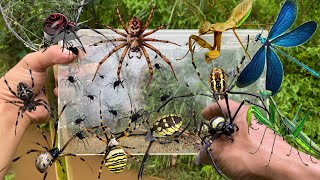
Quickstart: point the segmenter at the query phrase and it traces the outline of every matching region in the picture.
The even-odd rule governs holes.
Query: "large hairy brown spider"
[[[150,83],[153,75],[153,71],[149,56],[145,48],[146,47],[152,50],[158,54],[170,67],[174,75],[175,79],[177,79],[170,61],[157,49],[151,45],[146,42],[149,41],[166,43],[170,43],[179,46],[181,46],[173,42],[165,40],[161,40],[150,38],[144,38],[147,36],[154,33],[159,30],[165,28],[166,25],[161,26],[147,33],[143,34],[150,22],[154,12],[154,5],[153,5],[148,18],[143,28],[140,19],[134,16],[128,23],[129,28],[126,27],[124,23],[120,13],[117,4],[116,11],[120,21],[123,28],[127,34],[121,32],[109,26],[104,26],[107,28],[124,37],[125,38],[116,38],[109,40],[103,40],[93,44],[93,46],[101,43],[114,42],[124,42],[118,45],[110,51],[108,55],[107,55],[100,61],[95,73],[93,80],[94,80],[101,65],[114,53],[120,49],[125,47],[120,59],[117,72],[118,80],[120,80],[120,73],[123,61],[127,53],[130,59],[133,57],[130,53],[132,52],[139,53],[136,57],[140,59],[143,53],[147,61],[150,73],[150,76],[148,84]]]

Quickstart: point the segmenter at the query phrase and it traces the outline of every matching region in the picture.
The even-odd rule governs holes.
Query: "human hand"
[[[308,162],[309,166],[305,166],[301,161],[296,150],[293,148],[291,155],[287,156],[291,148],[291,146],[284,141],[282,137],[275,135],[273,131],[267,128],[261,147],[255,154],[251,154],[257,150],[266,127],[253,122],[252,127],[257,130],[250,129],[248,134],[248,125],[246,119],[246,114],[249,106],[243,106],[234,121],[240,129],[231,136],[234,140],[233,142],[223,135],[216,139],[210,146],[212,150],[211,154],[217,166],[224,174],[233,179],[314,179],[320,179],[320,168],[319,163],[313,165],[308,156],[309,155],[299,152],[304,162]],[[217,116],[222,116],[220,111],[218,105],[215,103],[209,105],[203,110],[202,115],[207,121]],[[211,165],[212,163],[205,149],[202,149],[199,154],[196,160],[196,164],[207,164]],[[229,100],[229,104],[232,116],[233,116],[240,104],[236,102]],[[223,111],[227,114],[227,109],[225,99],[218,102],[221,106]],[[276,137],[273,150],[273,154],[271,154],[272,147],[275,136]],[[271,155],[270,164],[267,166],[270,156]]]
[[[32,81],[29,70],[31,69],[32,76],[34,80],[34,86],[33,90],[34,96],[34,100],[41,99],[48,103],[45,93],[43,90],[48,75],[47,72],[47,68],[52,66],[56,64],[66,64],[71,62],[77,57],[68,50],[61,51],[61,47],[57,46],[52,46],[43,52],[42,50],[28,54],[14,67],[5,74],[0,80],[0,104],[5,103],[13,110],[11,113],[17,114],[17,107],[13,104],[5,102],[10,101],[22,101],[10,92],[8,87],[3,79],[5,78],[12,90],[17,93],[16,86],[21,82],[25,82],[30,88],[32,85]],[[29,117],[35,122],[42,122],[48,119],[49,113],[43,106],[37,106],[35,111],[30,112],[26,111],[25,114]],[[17,105],[22,106],[21,103]]]
[[[36,123],[45,122],[48,118],[51,110],[48,104],[48,110],[42,105],[36,106],[35,110],[21,112],[24,118],[18,116],[19,109],[23,104],[8,103],[8,101],[23,101],[16,97],[9,89],[5,82],[5,78],[13,92],[17,93],[17,85],[21,82],[25,82],[30,88],[32,85],[32,81],[29,70],[31,69],[33,80],[34,78],[34,86],[33,91],[34,95],[32,99],[35,101],[43,98],[43,103],[49,103],[43,90],[48,74],[47,73],[47,68],[57,64],[66,64],[71,62],[78,57],[74,55],[67,49],[62,50],[60,46],[56,45],[50,47],[45,51],[42,50],[28,54],[14,67],[10,70],[2,77],[0,79],[0,118],[1,116],[0,126],[0,179],[3,179],[7,169],[14,156],[18,145],[23,135],[31,123],[31,121],[38,122]],[[16,125],[17,119],[19,123]]]

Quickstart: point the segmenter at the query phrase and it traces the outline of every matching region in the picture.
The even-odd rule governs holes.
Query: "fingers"
[[[211,120],[213,118],[217,116],[223,116],[223,112],[222,114],[223,111],[225,115],[228,116],[228,112],[225,100],[224,99],[219,101],[218,102],[221,108],[222,109],[220,109],[217,103],[213,103],[209,105],[204,109],[203,108],[202,114],[203,118],[207,120]],[[235,110],[239,105],[240,104],[236,102],[231,100],[228,100],[229,106],[230,109]]]
[[[36,71],[42,72],[46,71],[47,68],[52,66],[56,64],[65,64],[69,63],[73,61],[78,57],[72,53],[73,52],[66,49],[62,50],[60,46],[58,45],[52,45],[54,46],[50,46],[46,51],[41,50],[36,52],[31,53],[25,56],[22,60],[22,62],[25,62],[29,64],[30,68]]]

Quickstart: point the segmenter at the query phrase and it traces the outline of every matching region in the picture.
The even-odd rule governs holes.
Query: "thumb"
[[[77,58],[77,55],[73,54],[71,50],[66,49],[62,49],[59,45],[54,45],[47,48],[49,49],[43,50],[39,50],[39,51],[27,54],[27,55],[21,60],[28,63],[31,69],[36,70],[34,71],[42,72],[46,71],[47,68],[52,66],[56,64],[65,64],[69,63],[73,61]]]

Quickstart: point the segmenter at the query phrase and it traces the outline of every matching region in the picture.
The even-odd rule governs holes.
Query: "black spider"
[[[150,127],[149,121],[150,113],[147,111],[143,109],[138,109],[140,110],[133,109],[131,98],[129,94],[128,95],[130,100],[130,104],[131,108],[129,112],[128,111],[129,116],[122,118],[118,119],[120,120],[124,119],[128,119],[129,117],[128,126],[123,132],[116,134],[121,134],[121,136],[127,136],[134,131],[144,123],[146,122]],[[137,126],[137,122],[140,120],[141,120],[139,124]],[[134,124],[134,126],[132,128],[131,125],[133,122]]]
[[[105,76],[99,73],[98,72],[98,77],[102,79],[106,78],[105,77]]]
[[[112,108],[107,102],[103,102],[104,105],[107,106],[108,110],[107,111],[115,117],[119,116],[118,115],[118,111]]]
[[[160,99],[162,102],[167,100],[168,98],[172,97],[172,93],[170,91],[169,93],[163,94],[160,98]]]
[[[80,125],[82,122],[85,123],[85,121],[89,123],[88,117],[84,115],[80,116],[82,115],[79,115],[75,117],[73,121],[68,122],[68,124],[71,123],[73,123],[79,126],[80,126]]]
[[[81,85],[81,82],[79,78],[75,75],[70,75],[65,79],[61,79],[64,80],[65,80],[65,85],[66,85],[68,81],[68,89],[71,83],[75,88],[77,91],[77,87],[78,87],[80,91],[80,87],[79,82]]]
[[[115,90],[117,87],[117,92],[118,90],[120,85],[121,85],[123,89],[124,87],[124,83],[123,85],[124,82],[127,83],[126,79],[122,77],[120,80],[119,80],[115,78],[114,77],[113,82],[109,83],[108,85],[114,86],[113,87]]]
[[[163,72],[164,68],[164,66],[163,65],[159,63],[155,63],[153,67],[161,73]]]
[[[86,90],[84,90],[85,94],[84,96],[88,98],[90,103],[96,98],[97,98],[97,96],[90,93]]]
[[[86,149],[86,144],[89,146],[88,140],[87,140],[89,136],[83,131],[79,131],[74,135],[78,138],[77,145],[78,147],[78,142],[81,141],[82,141]]]
[[[50,110],[50,106],[49,105],[45,100],[41,99],[34,100],[35,96],[34,91],[34,80],[32,76],[32,72],[30,68],[29,67],[29,72],[31,77],[32,83],[31,87],[27,85],[27,84],[23,82],[19,82],[17,86],[17,92],[14,92],[10,86],[9,85],[4,75],[4,81],[6,84],[10,92],[21,101],[6,101],[6,103],[11,103],[19,107],[18,114],[16,120],[15,133],[16,135],[16,130],[20,115],[22,119],[25,111],[30,111],[28,112],[34,111],[36,110],[36,106],[42,106],[50,113],[51,117],[54,117]],[[24,106],[19,106],[19,104],[23,105]]]

